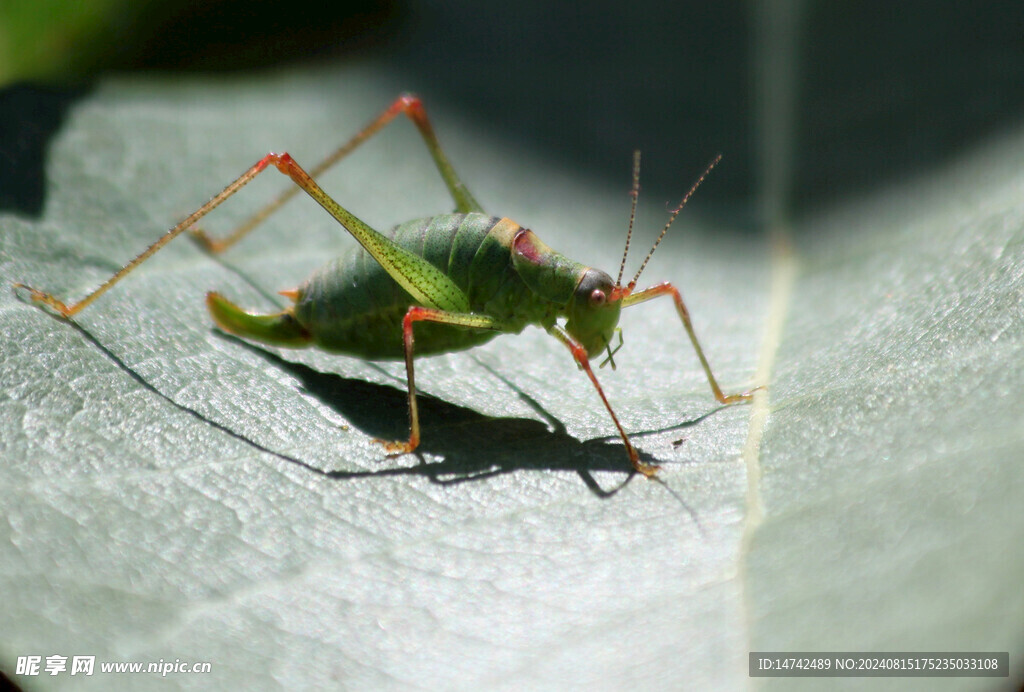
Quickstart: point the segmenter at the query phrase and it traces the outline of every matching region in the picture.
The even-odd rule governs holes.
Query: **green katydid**
[[[67,305],[50,294],[19,283],[14,290],[65,319],[72,318],[175,237],[187,230],[209,251],[217,254],[235,243],[302,189],[353,235],[360,245],[317,272],[299,288],[280,292],[294,302],[282,312],[265,315],[244,311],[215,291],[207,294],[207,306],[215,322],[225,331],[268,344],[290,347],[314,347],[371,360],[405,359],[407,372],[410,430],[409,440],[382,441],[389,456],[412,452],[419,445],[420,431],[414,379],[413,353],[431,355],[479,346],[500,333],[520,333],[528,324],[538,325],[565,345],[592,382],[617,429],[634,469],[651,477],[659,467],[642,463],[591,368],[590,359],[605,352],[614,369],[612,344],[621,309],[662,296],[671,296],[716,399],[724,405],[751,400],[753,391],[727,395],[720,389],[696,336],[680,293],[670,282],[635,291],[636,282],[678,213],[719,159],[707,168],[672,214],[634,278],[626,285],[621,284],[638,198],[639,152],[634,157],[631,215],[624,254],[616,282],[604,272],[573,261],[548,247],[532,232],[509,219],[487,215],[457,175],[439,143],[419,98],[405,94],[307,174],[287,153],[267,155],[81,300]],[[402,113],[417,126],[455,203],[457,212],[406,222],[383,236],[330,198],[314,180]],[[194,226],[200,219],[265,170],[272,168],[286,174],[295,184],[223,239],[214,239]]]

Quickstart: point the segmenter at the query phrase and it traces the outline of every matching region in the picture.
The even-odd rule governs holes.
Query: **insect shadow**
[[[291,460],[316,473],[333,478],[360,478],[382,476],[420,475],[439,485],[452,485],[491,477],[520,470],[567,470],[576,472],[589,490],[599,498],[611,498],[638,473],[623,460],[617,434],[581,441],[567,433],[565,425],[538,402],[480,359],[470,356],[481,366],[511,389],[547,423],[527,418],[491,417],[422,393],[423,429],[430,432],[413,455],[418,458],[419,464],[366,471],[326,471],[297,460]],[[235,336],[215,330],[215,334],[247,349],[298,379],[304,392],[340,414],[354,426],[370,436],[386,438],[407,426],[407,399],[404,392],[396,388],[319,371],[304,364],[293,362]],[[693,427],[726,406],[719,406],[693,419],[662,428],[634,432],[639,437]],[[659,478],[651,479],[664,487],[690,515],[698,529],[703,532],[698,516],[679,494]],[[593,471],[625,474],[623,480],[609,489],[602,487],[593,476]],[[645,463],[658,463],[657,458],[640,450],[639,455]],[[422,452],[442,457],[440,461],[426,462]]]
[[[430,421],[423,428],[440,433],[413,454],[420,462],[412,466],[395,466],[369,471],[326,470],[306,461],[270,448],[172,398],[153,385],[84,327],[71,319],[68,324],[139,385],[189,416],[257,450],[325,477],[336,479],[420,475],[439,485],[452,485],[521,470],[572,470],[578,473],[590,491],[603,499],[614,495],[637,473],[622,457],[621,448],[608,442],[619,439],[615,436],[582,442],[568,435],[561,422],[553,432],[544,423],[532,419],[487,417],[475,411],[424,395],[424,409]],[[213,330],[219,337],[244,347],[299,380],[304,392],[333,409],[366,434],[384,437],[406,426],[407,398],[403,392],[392,387],[318,371],[304,364],[293,362],[229,334]],[[624,474],[624,480],[610,490],[602,489],[590,471],[606,471]],[[443,457],[439,462],[425,462],[421,452],[429,452]]]
[[[611,497],[637,473],[624,458],[617,436],[581,441],[568,434],[564,425],[535,401],[484,364],[547,421],[528,418],[486,416],[474,410],[423,394],[421,408],[423,439],[417,451],[409,455],[418,458],[419,463],[365,471],[324,471],[303,463],[307,468],[333,478],[354,478],[378,476],[420,475],[440,484],[458,484],[521,470],[574,470],[594,494],[600,497]],[[272,352],[234,336],[215,330],[215,334],[247,349],[298,380],[303,392],[336,412],[364,434],[385,439],[398,435],[408,427],[406,393],[398,388],[319,371],[304,364],[287,360]],[[624,474],[623,481],[609,490],[602,488],[593,476],[594,471]],[[422,453],[440,457],[440,461],[426,461]],[[652,456],[642,453],[645,462],[658,463]]]
[[[568,434],[563,423],[495,370],[477,359],[478,363],[507,385],[548,423],[526,418],[488,417],[468,408],[446,402],[429,395],[423,395],[424,428],[435,431],[414,455],[420,463],[365,471],[325,470],[301,459],[273,450],[181,403],[159,390],[80,324],[71,320],[66,322],[139,385],[186,414],[255,449],[322,476],[335,479],[420,475],[439,485],[453,485],[522,470],[568,470],[576,472],[595,497],[611,498],[638,473],[624,460],[615,435],[581,441]],[[406,426],[407,399],[404,392],[392,387],[315,370],[305,364],[288,361],[274,353],[216,329],[213,333],[245,348],[298,379],[304,392],[334,410],[368,435],[385,436]],[[714,413],[719,407],[691,420],[658,430],[638,431],[635,435],[645,435],[692,427]],[[591,473],[595,471],[624,474],[623,480],[609,490],[602,487]],[[659,478],[653,478],[679,500],[700,528],[698,519],[685,501]],[[426,462],[421,451],[442,457],[440,461]],[[645,461],[658,463],[652,455],[640,452]]]

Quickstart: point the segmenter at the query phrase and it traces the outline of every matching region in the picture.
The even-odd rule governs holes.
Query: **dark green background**
[[[383,60],[405,78],[408,89],[452,102],[504,137],[568,162],[583,175],[626,181],[631,149],[645,150],[644,187],[667,196],[679,195],[706,161],[721,151],[726,159],[702,195],[737,226],[765,220],[755,200],[764,167],[763,154],[754,145],[760,113],[751,97],[760,67],[752,53],[760,32],[767,32],[769,54],[792,49],[797,87],[790,120],[792,161],[785,205],[798,212],[827,206],[844,197],[880,187],[947,160],[974,143],[1020,120],[1024,101],[1024,6],[1020,3],[859,2],[855,3],[682,3],[665,0],[631,3],[354,2],[311,8],[277,0],[119,3],[101,2],[38,4],[39,17],[0,16],[9,30],[6,82],[41,79],[84,85],[104,71],[144,70],[209,72],[242,71],[283,64],[366,59]],[[38,148],[25,145],[25,137],[45,137],[59,116],[61,101],[45,95],[37,99],[0,94],[0,153],[7,159],[0,182],[4,207],[38,211],[40,191],[25,178],[38,175]]]

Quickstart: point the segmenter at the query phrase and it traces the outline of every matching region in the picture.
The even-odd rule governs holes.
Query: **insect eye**
[[[607,297],[604,291],[600,289],[595,289],[590,293],[589,301],[592,306],[599,306],[603,305],[607,301]]]

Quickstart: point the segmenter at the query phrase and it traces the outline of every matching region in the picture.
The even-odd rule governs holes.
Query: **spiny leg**
[[[403,319],[403,336],[407,375],[410,428],[410,435],[408,441],[398,441],[374,440],[384,445],[388,455],[395,456],[411,452],[416,449],[420,441],[420,431],[414,374],[414,345],[413,326],[416,321],[428,321],[443,324],[484,329],[499,329],[500,325],[490,317],[468,313],[456,313],[419,306],[411,306]]]
[[[296,185],[315,200],[352,234],[403,287],[423,302],[444,306],[469,306],[465,298],[448,278],[424,261],[392,243],[337,203],[287,154],[269,153],[213,198],[171,229],[97,288],[77,302],[66,305],[53,295],[20,283],[14,283],[14,289],[27,291],[29,299],[49,308],[65,318],[70,318],[85,308],[160,249],[239,190],[268,167],[272,167],[291,178]],[[423,281],[409,281],[407,276],[424,277]]]
[[[382,129],[400,113],[404,113],[417,127],[456,205],[457,210],[463,213],[484,211],[480,206],[453,169],[438,140],[420,99],[410,94],[402,94],[387,108],[348,141],[307,172],[314,179],[348,155]],[[251,216],[227,236],[221,239],[214,239],[198,228],[192,229],[193,236],[210,251],[216,253],[222,252],[245,236],[294,196],[299,191],[295,188],[288,188],[274,200]]]
[[[637,471],[650,478],[655,476],[659,466],[647,464],[640,461],[639,456],[613,410],[602,388],[592,370],[589,363],[589,358],[584,347],[563,328],[555,324],[547,331],[553,336],[567,346],[578,364],[586,373],[592,382],[611,417],[625,446],[632,467]]]
[[[268,154],[215,196],[178,224],[170,229],[156,241],[91,292],[79,301],[67,305],[53,295],[20,283],[14,283],[15,291],[24,290],[32,301],[47,307],[65,318],[71,318],[94,301],[142,263],[168,243],[234,194],[280,156],[276,154]]]
[[[752,390],[737,394],[725,395],[720,388],[694,331],[688,310],[683,302],[681,294],[671,283],[667,282],[636,292],[624,298],[622,302],[623,308],[650,300],[663,295],[672,295],[677,311],[699,359],[715,397],[718,401],[724,404],[732,404],[750,400],[753,396],[753,392],[764,387],[760,386]]]

